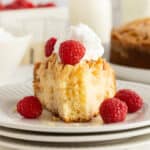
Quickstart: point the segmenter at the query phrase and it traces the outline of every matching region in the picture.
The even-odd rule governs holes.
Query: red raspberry
[[[55,43],[56,45],[57,39],[54,37],[51,38],[46,42],[45,47],[45,56],[48,57],[51,55],[54,49]]]
[[[16,9],[16,5],[15,7],[12,3],[10,4],[8,4],[4,6],[4,8],[5,10]]]
[[[3,10],[4,10],[4,6],[1,2],[0,4],[0,11]]]
[[[61,60],[63,64],[67,64],[74,65],[80,62],[81,58],[84,56],[85,52],[86,51],[84,46],[78,41],[72,40],[66,40],[68,41],[63,41],[65,42],[61,43],[59,50],[59,53]]]
[[[112,98],[108,99],[104,100],[104,101],[101,105],[99,111],[102,118],[104,122],[104,123],[109,124],[107,123],[112,123],[124,121],[127,115],[127,113],[128,109],[126,104],[122,101],[118,100],[120,99],[115,98]]]
[[[5,8],[6,9],[17,9],[30,8],[34,8],[34,7],[33,3],[30,2],[26,0],[16,0],[11,3],[6,5]]]
[[[18,7],[14,2],[6,5],[5,4],[5,8],[3,9],[7,10],[14,9],[18,9]]]
[[[52,2],[48,2],[50,3],[40,4],[37,5],[38,8],[49,7],[56,7],[56,4]]]
[[[29,96],[25,97],[21,100],[19,101],[17,105],[17,110],[19,114],[20,112],[20,116],[21,115],[25,118],[30,118],[30,119],[39,117],[41,115],[42,111],[42,106],[40,102],[37,97],[33,96]]]
[[[142,108],[143,104],[143,99],[135,92],[131,90],[127,89],[121,89],[123,90],[119,90],[116,94],[115,97],[120,99],[120,100],[125,102],[126,103],[128,107],[128,111],[129,113],[133,113],[137,111]]]
[[[23,8],[34,8],[35,7],[33,3],[28,1],[24,1],[24,3],[22,5]]]

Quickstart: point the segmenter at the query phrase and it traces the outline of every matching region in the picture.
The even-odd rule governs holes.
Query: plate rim
[[[123,140],[129,138],[133,138],[138,136],[147,135],[145,134],[150,134],[150,126],[148,127],[142,128],[125,131],[118,132],[114,133],[115,132],[111,133],[104,134],[106,133],[100,134],[99,133],[93,134],[87,134],[81,135],[83,134],[75,135],[61,135],[53,134],[55,135],[50,134],[32,133],[34,132],[30,133],[23,131],[18,131],[10,129],[7,132],[7,128],[0,128],[0,136],[2,136],[8,138],[19,140],[23,140],[32,142],[42,142],[46,143],[48,142],[59,143],[63,142],[64,143],[75,143],[92,142],[106,142],[110,141]]]
[[[100,143],[93,143],[95,144],[91,147],[75,147],[75,144],[73,149],[73,147],[71,147],[72,149],[81,150],[112,150],[112,148],[117,149],[122,149],[133,148],[137,147],[144,146],[148,145],[150,141],[150,134],[146,135],[145,135],[128,139],[125,140],[120,142],[119,140],[118,142],[111,144],[105,144],[101,145]],[[67,147],[62,147],[58,146],[58,144],[52,147],[51,148],[51,143],[47,144],[49,145],[41,145],[41,143],[39,142],[34,142],[34,144],[31,142],[29,142],[25,144],[23,140],[16,140],[9,138],[5,138],[1,136],[0,137],[0,145],[7,148],[10,148],[26,150],[41,150],[42,147],[42,150],[49,150],[50,148],[54,150],[70,150],[70,147],[66,146]],[[36,143],[38,144],[35,144]],[[97,144],[99,145],[96,145]]]
[[[63,133],[68,134],[77,133],[95,133],[99,132],[101,133],[121,131],[128,129],[134,129],[147,126],[150,125],[150,120],[148,120],[132,123],[126,124],[119,126],[117,125],[120,123],[114,124],[106,125],[102,127],[103,126],[89,126],[91,127],[86,126],[86,130],[85,132],[85,127],[81,126],[75,128],[77,129],[76,131],[72,130],[76,127],[66,127],[63,126],[63,129],[67,129],[66,131],[62,130],[62,127],[57,127],[57,131],[56,132],[56,127],[49,126],[49,127],[42,128],[38,127],[38,128],[31,129],[31,126],[24,125],[20,125],[18,124],[16,128],[16,124],[9,123],[5,123],[0,120],[0,125],[1,127],[5,127],[7,128],[21,130],[25,131],[40,132],[55,133],[59,133],[59,134]],[[141,87],[150,89],[150,86],[143,84],[133,82],[117,80],[118,82],[123,83],[129,84],[136,85]],[[14,84],[10,86],[16,86],[19,84]],[[3,87],[5,87],[4,85]],[[88,129],[88,132],[87,131]]]
[[[122,79],[134,82],[138,82],[146,84],[150,84],[150,78],[149,80],[150,73],[150,69],[143,69],[131,67],[126,66],[122,66],[117,64],[110,63],[110,64],[115,71],[116,72],[116,76],[121,79]],[[136,74],[136,76],[132,75],[131,76],[131,72],[132,74]],[[140,77],[143,76],[143,78]]]

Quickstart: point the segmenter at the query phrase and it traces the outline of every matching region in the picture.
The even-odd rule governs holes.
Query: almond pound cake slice
[[[58,60],[57,55],[54,53],[43,62],[35,64],[34,69],[34,78],[33,85],[35,96],[37,96],[41,102],[43,106],[53,114],[58,116],[66,122],[81,122],[88,121],[92,119],[92,117],[97,116],[101,102],[106,98],[110,98],[113,97],[116,91],[116,85],[115,76],[114,72],[108,63],[104,59],[100,58],[96,60],[85,61],[81,63],[74,65],[65,65],[57,61]]]

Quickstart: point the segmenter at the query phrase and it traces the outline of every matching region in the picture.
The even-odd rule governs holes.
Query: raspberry
[[[0,10],[3,10],[4,8],[4,6],[1,2],[0,4]]]
[[[30,118],[30,119],[39,117],[41,115],[42,111],[42,106],[40,102],[37,97],[33,96],[29,96],[25,97],[17,103],[17,110],[19,114],[20,112],[20,116],[21,115],[25,118]]]
[[[28,1],[24,1],[24,3],[22,5],[23,8],[34,8],[35,7],[34,4]]]
[[[5,8],[6,9],[18,9],[28,8],[32,8],[36,7],[32,4],[34,3],[32,3],[27,0],[16,0],[11,3],[6,5]]]
[[[6,10],[13,9],[17,9],[15,7],[17,6],[15,6],[11,3],[12,4],[8,4],[4,6],[4,9]]]
[[[104,122],[104,123],[109,124],[107,123],[112,123],[124,121],[127,115],[127,113],[128,109],[126,104],[122,101],[118,100],[120,99],[115,98],[112,98],[108,99],[104,100],[104,101],[101,105],[99,111],[100,114]]]
[[[123,90],[119,90],[116,94],[115,97],[120,99],[120,100],[125,102],[126,103],[128,107],[128,111],[129,113],[133,113],[137,111],[142,108],[143,104],[143,99],[135,92],[131,90],[127,89],[121,89]]]
[[[56,4],[52,2],[48,2],[50,3],[40,4],[37,5],[38,8],[49,7],[56,7]]]
[[[45,48],[45,56],[48,57],[51,55],[54,49],[55,43],[56,45],[57,39],[54,37],[50,38],[46,43]]]
[[[71,40],[66,40],[68,41],[63,41],[65,42],[61,43],[59,50],[59,53],[61,60],[63,64],[67,64],[74,65],[80,62],[81,58],[84,56],[85,52],[85,48],[79,41]]]
[[[19,7],[17,6],[16,5],[14,2],[6,5],[5,6],[4,10],[5,8],[5,10],[16,9]]]

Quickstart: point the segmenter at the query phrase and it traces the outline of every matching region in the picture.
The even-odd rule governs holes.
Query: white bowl
[[[32,42],[41,42],[46,40],[50,37],[55,35],[56,37],[59,36],[60,33],[65,30],[67,25],[69,24],[67,23],[68,17],[68,12],[66,7],[56,7],[52,8],[43,8],[24,10],[13,10],[0,12],[0,26],[15,34],[19,35],[30,34],[34,37],[33,38]]]
[[[9,80],[11,76],[22,59],[25,53],[25,52],[30,44],[31,38],[31,36],[27,35],[29,36],[16,37],[1,29],[0,30],[0,85],[4,84],[9,83]]]

